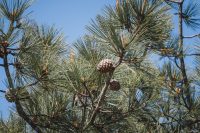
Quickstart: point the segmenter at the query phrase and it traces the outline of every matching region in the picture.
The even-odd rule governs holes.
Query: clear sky
[[[69,44],[71,43],[80,37],[85,33],[86,33],[85,26],[89,24],[91,20],[91,19],[95,18],[96,14],[101,13],[104,7],[109,4],[114,4],[116,0],[35,0],[35,1],[31,7],[30,7],[29,11],[33,11],[30,16],[31,19],[33,19],[40,24],[51,25],[49,26],[53,25],[65,33],[67,43]],[[6,117],[9,111],[9,106],[13,106],[7,102],[4,98],[4,94],[3,96],[1,92],[0,95],[0,110],[4,118]],[[0,70],[0,88],[1,90],[5,90],[4,81],[5,81],[4,72],[1,68]]]
[[[53,25],[55,25],[58,29],[62,29],[64,32],[67,38],[66,37],[68,43],[72,42],[79,37],[85,33],[85,25],[89,24],[90,20],[95,17],[97,13],[101,13],[104,6],[110,4],[114,4],[115,0],[36,0],[36,1],[32,7],[33,13],[32,17],[38,22],[42,24]]]

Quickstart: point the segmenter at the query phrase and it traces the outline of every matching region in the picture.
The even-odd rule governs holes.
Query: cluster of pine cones
[[[100,62],[97,66],[97,70],[102,73],[105,73],[113,71],[115,68],[113,64],[112,60],[108,59],[104,59],[101,61]],[[118,91],[120,88],[120,84],[117,80],[113,79],[111,79],[110,82],[109,86],[110,90],[114,91]]]

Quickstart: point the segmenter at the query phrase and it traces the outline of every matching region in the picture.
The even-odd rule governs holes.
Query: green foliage
[[[14,114],[14,112],[11,112],[9,117],[8,120],[4,121],[1,117],[0,124],[0,132],[3,133],[25,133],[26,125],[26,123],[19,117]]]
[[[104,133],[112,133],[121,132],[125,133],[136,132],[158,132],[162,133],[173,132],[199,132],[199,109],[200,105],[198,92],[200,72],[199,67],[200,63],[199,52],[199,46],[196,47],[193,54],[186,53],[184,44],[182,43],[185,36],[180,32],[178,37],[171,35],[172,27],[170,6],[182,13],[178,15],[189,27],[196,28],[199,26],[197,4],[192,4],[184,8],[180,11],[181,2],[154,0],[116,0],[116,7],[109,6],[105,7],[104,13],[96,17],[87,28],[91,33],[83,37],[70,46],[66,46],[65,40],[62,33],[57,31],[55,27],[39,26],[33,22],[23,22],[20,27],[16,26],[17,20],[23,18],[24,14],[29,6],[30,1],[7,1],[3,0],[0,4],[0,11],[3,17],[9,24],[6,31],[2,21],[0,30],[2,35],[0,38],[1,49],[11,51],[5,54],[1,50],[3,64],[1,65],[5,70],[8,82],[8,86],[11,93],[6,92],[5,96],[13,97],[12,101],[16,108],[16,114],[11,113],[9,120],[1,120],[0,125],[0,131],[7,133],[18,132],[59,133],[71,132]],[[114,69],[106,73],[97,70],[97,66],[103,59],[108,59],[112,60]],[[195,56],[196,69],[190,73],[185,65],[185,58],[192,58],[189,56]],[[166,61],[159,63],[160,69],[151,61],[152,54],[156,54]],[[110,83],[111,79],[117,81],[120,85],[119,91],[112,91]],[[14,68],[12,76],[8,65]],[[9,42],[9,46],[3,46],[5,40]],[[15,11],[18,12],[13,17],[9,16]],[[184,30],[183,23],[179,23]],[[108,64],[102,64],[103,68]]]
[[[2,0],[0,3],[0,5],[1,15],[5,17],[9,20],[13,21],[17,21],[17,20],[21,19],[21,18],[24,13],[30,6],[32,2],[32,0],[15,0],[17,1],[9,0]]]
[[[186,25],[190,27],[195,30],[196,29],[198,29],[200,24],[199,21],[200,20],[199,15],[200,11],[199,8],[199,4],[193,1],[190,1],[186,7],[183,11],[183,19]]]

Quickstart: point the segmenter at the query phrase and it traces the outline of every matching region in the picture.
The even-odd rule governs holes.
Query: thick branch
[[[92,114],[89,121],[83,129],[85,130],[85,129],[89,127],[89,125],[93,123],[96,117],[97,113],[99,110],[101,104],[103,100],[109,85],[110,79],[111,81],[112,74],[111,74],[105,83],[105,84],[99,96],[99,99],[96,107],[92,113]]]
[[[27,115],[24,111],[22,106],[19,100],[16,100],[15,103],[16,105],[16,109],[20,117],[22,117],[33,129],[39,133],[43,133],[42,132]],[[7,55],[5,55],[4,60],[5,71],[9,85],[10,88],[13,89],[14,89],[14,85],[11,77],[8,65]]]
[[[25,111],[24,111],[22,106],[19,100],[17,98],[15,102],[17,113],[18,111],[19,116],[23,118],[37,133],[42,133],[42,132],[37,126],[27,115]],[[14,86],[12,78],[10,73],[8,60],[8,56],[9,55],[5,54],[3,60],[5,73],[8,81],[9,87],[12,89],[14,89]],[[6,39],[10,38],[10,37],[12,34],[14,29],[13,26],[13,22],[11,22],[8,32],[6,37],[7,37]],[[7,48],[4,47],[4,51],[7,51]]]
[[[4,66],[5,73],[9,84],[9,87],[12,89],[14,89],[14,85],[13,84],[11,75],[9,70],[9,66],[7,56],[6,54],[4,57],[3,63],[4,62],[3,66]],[[5,50],[6,52],[6,49]]]

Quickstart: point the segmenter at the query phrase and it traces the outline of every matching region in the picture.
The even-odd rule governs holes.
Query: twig
[[[182,68],[178,65],[177,58],[175,56],[174,61],[176,66],[180,69]]]
[[[184,56],[200,56],[200,54],[196,54],[198,53],[194,54],[187,54]]]
[[[86,117],[86,109],[87,109],[85,105],[84,108],[82,110],[82,118],[81,127],[82,127],[81,130],[82,130],[81,133],[84,129],[83,130],[84,126],[84,125]],[[85,97],[84,100],[84,104],[87,105],[87,97]],[[87,95],[87,90],[85,90],[85,94]]]
[[[94,106],[94,103],[91,92],[89,91],[87,87],[85,82],[84,81],[83,85],[86,90],[87,91],[89,96],[92,103],[92,106]]]
[[[188,36],[183,36],[183,38],[187,39],[191,38],[200,37],[200,34],[194,34],[196,35]]]
[[[7,92],[3,90],[0,90],[0,92],[5,93]]]
[[[110,76],[105,83],[105,84],[99,96],[99,99],[96,107],[92,113],[91,117],[89,121],[83,129],[84,130],[88,128],[90,124],[92,124],[94,121],[96,117],[97,113],[99,110],[99,109],[104,97],[109,85],[110,79],[111,81],[111,77],[112,73]]]
[[[176,3],[181,4],[179,3],[183,3],[183,0],[164,0],[166,1]]]
[[[119,57],[119,61],[114,65],[114,68],[116,68],[122,63],[124,54],[125,54],[125,53],[124,49]]]
[[[20,48],[6,48],[13,51],[22,50]]]

